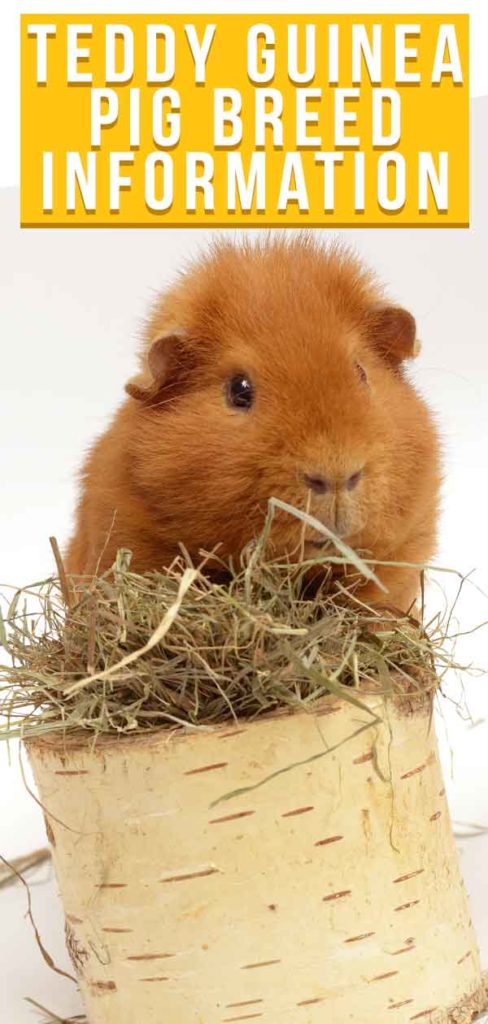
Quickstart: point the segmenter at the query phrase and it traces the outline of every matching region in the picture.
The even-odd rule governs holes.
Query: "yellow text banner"
[[[157,15],[22,15],[22,124],[21,221],[24,227],[49,226],[466,226],[469,222],[469,23],[466,15]]]

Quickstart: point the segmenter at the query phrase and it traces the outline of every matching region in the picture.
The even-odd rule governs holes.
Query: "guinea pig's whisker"
[[[152,404],[151,408],[153,409],[158,408],[170,406],[174,404],[178,400],[178,396],[174,396],[157,402]]]

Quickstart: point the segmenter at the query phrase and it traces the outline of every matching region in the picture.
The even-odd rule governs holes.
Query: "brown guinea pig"
[[[381,561],[423,563],[433,555],[440,480],[438,439],[432,417],[404,371],[404,361],[415,355],[416,325],[410,313],[386,302],[375,279],[345,247],[323,244],[312,234],[276,235],[256,241],[216,243],[202,259],[196,261],[157,302],[146,324],[141,373],[126,385],[128,397],[90,453],[84,468],[75,535],[68,550],[67,569],[77,575],[109,567],[119,547],[132,549],[135,571],[158,569],[172,562],[181,541],[196,560],[202,548],[234,556],[261,531],[269,497],[274,496],[305,509],[354,547]],[[385,595],[371,582],[361,592],[361,598],[408,609],[417,597],[420,577],[418,569],[383,566],[376,571],[389,593]],[[272,527],[273,550],[280,554],[316,556],[324,537],[307,528],[303,548],[303,525],[292,516],[278,511]]]

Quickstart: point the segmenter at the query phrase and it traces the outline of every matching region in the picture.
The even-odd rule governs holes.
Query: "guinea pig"
[[[343,245],[322,243],[315,234],[280,233],[238,243],[216,242],[157,301],[145,324],[140,373],[126,385],[127,398],[90,452],[83,469],[75,532],[66,559],[70,574],[89,574],[109,567],[119,546],[131,549],[133,570],[141,572],[166,567],[180,551],[180,541],[197,561],[202,548],[236,560],[246,544],[260,533],[271,495],[306,510],[355,549],[380,562],[424,564],[434,552],[440,483],[439,442],[434,419],[405,372],[405,362],[416,354],[416,325],[411,313],[387,301],[373,274]],[[419,568],[378,564],[376,573],[387,594],[369,581],[360,592],[361,601],[393,605],[407,611],[416,599],[420,584]],[[279,555],[317,557],[325,537],[279,509],[272,522],[272,548]]]

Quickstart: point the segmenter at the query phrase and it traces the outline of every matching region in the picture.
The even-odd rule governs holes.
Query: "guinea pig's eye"
[[[362,365],[358,362],[356,362],[356,369],[361,383],[366,384],[368,383],[368,377],[366,372]]]
[[[227,381],[226,392],[227,402],[231,407],[246,410],[250,409],[254,401],[254,388],[249,378],[245,374],[239,373],[234,375]]]

